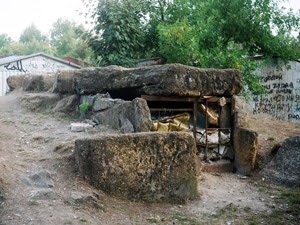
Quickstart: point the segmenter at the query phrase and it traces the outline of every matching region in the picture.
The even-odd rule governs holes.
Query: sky
[[[82,0],[2,0],[0,10],[0,34],[4,33],[11,37],[13,40],[18,41],[20,34],[28,27],[33,23],[43,34],[48,35],[51,28],[54,22],[59,18],[63,18],[68,19],[77,23],[78,24],[83,24],[84,26],[85,18],[79,15],[79,12],[86,12],[86,9],[83,5]],[[290,1],[284,5],[288,8],[292,8],[296,10],[300,10],[300,0],[288,0]]]
[[[1,0],[0,13],[0,34],[4,33],[11,37],[13,40],[18,41],[20,34],[28,27],[33,23],[43,34],[48,35],[51,28],[54,22],[59,18],[63,18],[68,19],[77,23],[78,24],[84,24],[85,18],[78,13],[86,10],[81,0]]]

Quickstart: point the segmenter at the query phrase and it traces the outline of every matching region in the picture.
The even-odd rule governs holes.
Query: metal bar
[[[220,105],[218,102],[217,106],[218,110],[218,127],[219,125],[218,132],[218,154],[220,154],[220,135],[221,137],[220,132],[220,124],[221,110],[222,110]]]
[[[204,153],[204,161],[207,161],[207,157],[208,145],[208,137],[207,130],[208,126],[207,115],[207,101],[205,101],[205,106],[206,104],[205,111],[205,127],[206,139],[206,143]]]
[[[190,108],[149,108],[151,112],[154,112],[167,111],[165,112],[178,111],[180,112],[185,111],[183,112],[188,111],[194,111]]]
[[[195,141],[196,142],[197,140],[196,135],[197,123],[197,119],[198,103],[198,98],[196,98],[194,99],[193,108],[193,133]]]
[[[168,97],[164,96],[156,96],[142,95],[141,98],[143,98],[148,101],[166,101],[183,102],[194,102],[194,101],[196,97],[186,97],[184,96],[180,97],[182,96],[177,97],[176,95],[176,97],[172,96]]]

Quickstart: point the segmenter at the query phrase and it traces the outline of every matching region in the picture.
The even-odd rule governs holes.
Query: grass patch
[[[300,188],[292,188],[288,189],[280,190],[279,196],[280,197],[276,199],[276,206],[278,207],[268,214],[264,214],[262,213],[255,215],[252,214],[248,219],[248,223],[252,225],[265,224],[279,225],[294,224],[299,224],[300,216]]]
[[[29,203],[29,205],[34,206],[40,205],[38,204],[40,203],[36,200],[30,200]]]
[[[269,137],[268,136],[267,141],[274,141],[276,139],[273,137]]]
[[[179,225],[184,224],[193,225],[200,225],[200,222],[199,222],[194,218],[186,214],[180,212],[176,212],[173,216],[172,218],[177,221],[176,222],[175,224],[181,224]]]
[[[66,203],[66,204],[73,207],[73,208],[78,209],[82,208],[81,205],[74,200],[69,200],[64,202]]]
[[[282,194],[282,197],[286,197],[288,200],[290,204],[295,205],[300,205],[300,188],[294,188],[288,191],[284,191]]]

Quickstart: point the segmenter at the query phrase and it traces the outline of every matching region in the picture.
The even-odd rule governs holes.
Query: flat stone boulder
[[[155,202],[184,202],[189,199],[195,199],[198,195],[198,188],[199,162],[196,155],[196,145],[192,133],[184,132],[143,132],[143,133],[109,135],[102,135],[96,138],[86,139],[78,139],[75,143],[75,157],[80,173],[91,185],[112,195],[136,201]]]
[[[271,161],[261,172],[262,175],[274,182],[288,186],[300,186],[300,136],[296,136],[287,139],[284,141],[274,157]]]
[[[132,99],[144,95],[177,96],[197,96],[202,95],[225,96],[231,96],[239,93],[242,87],[240,71],[232,69],[205,69],[177,64],[166,64],[153,66],[136,68],[125,68],[117,66],[111,66],[99,68],[87,68],[78,70],[66,71],[61,71],[57,79],[57,85],[55,89],[59,93],[74,92],[81,94],[91,94],[104,93],[108,92],[113,98]],[[73,79],[72,85],[69,83]],[[66,85],[58,85],[60,84],[68,84]]]
[[[233,142],[234,146],[234,164],[235,170],[239,173],[246,175],[252,174],[251,173],[254,168],[258,150],[258,135],[256,132],[249,129],[243,128],[235,128],[234,133],[234,138]]]
[[[55,79],[51,91],[55,93],[66,94],[75,94],[74,89],[74,71],[76,70],[65,70],[61,71],[57,71],[57,72],[55,75]]]
[[[11,92],[12,91],[16,89],[21,88],[22,88],[23,82],[25,76],[23,75],[12,75],[7,78],[7,84]]]
[[[92,107],[93,110],[102,110],[100,111],[95,111],[93,117],[94,120],[99,124],[108,126],[113,129],[119,130],[130,133],[133,132],[146,132],[151,130],[153,123],[151,119],[151,115],[146,100],[140,98],[136,98],[131,101],[125,101],[120,99],[102,98],[96,98]]]
[[[17,75],[9,76],[7,79],[7,83],[11,91],[18,88],[22,88],[24,91],[31,92],[43,92],[47,91],[52,88],[55,80],[55,74],[45,73],[47,74],[33,74]]]
[[[70,127],[71,132],[86,132],[88,130],[93,128],[93,126],[89,124],[85,123],[72,123],[71,122]]]
[[[27,74],[22,76],[24,76],[24,77],[22,86],[24,91],[33,92],[43,92],[47,91],[52,88],[55,80],[55,75],[53,74]]]
[[[21,105],[32,111],[37,112],[49,111],[50,112],[55,106],[60,99],[60,95],[58,94],[43,92],[45,93],[28,93],[23,95],[20,100],[21,100]]]
[[[68,95],[59,100],[55,106],[52,111],[56,114],[63,116],[68,115],[73,116],[77,114],[76,110],[78,106],[78,96],[76,95]]]

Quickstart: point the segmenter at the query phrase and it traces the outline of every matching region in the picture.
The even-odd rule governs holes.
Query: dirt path
[[[0,98],[0,225],[19,225],[23,224],[30,225],[53,224],[57,225],[64,224],[143,224],[243,224],[240,219],[227,216],[223,218],[220,212],[225,209],[231,214],[232,210],[240,215],[263,213],[269,213],[274,206],[274,197],[269,193],[259,191],[261,178],[247,178],[241,177],[236,174],[203,174],[199,179],[201,196],[198,200],[190,202],[185,205],[132,203],[110,197],[98,190],[92,188],[77,176],[75,163],[73,155],[75,138],[86,137],[96,134],[80,133],[73,133],[67,128],[71,121],[55,118],[50,114],[38,114],[30,112],[21,107],[18,99],[23,93],[17,92]],[[217,223],[211,222],[215,220],[217,214]]]

